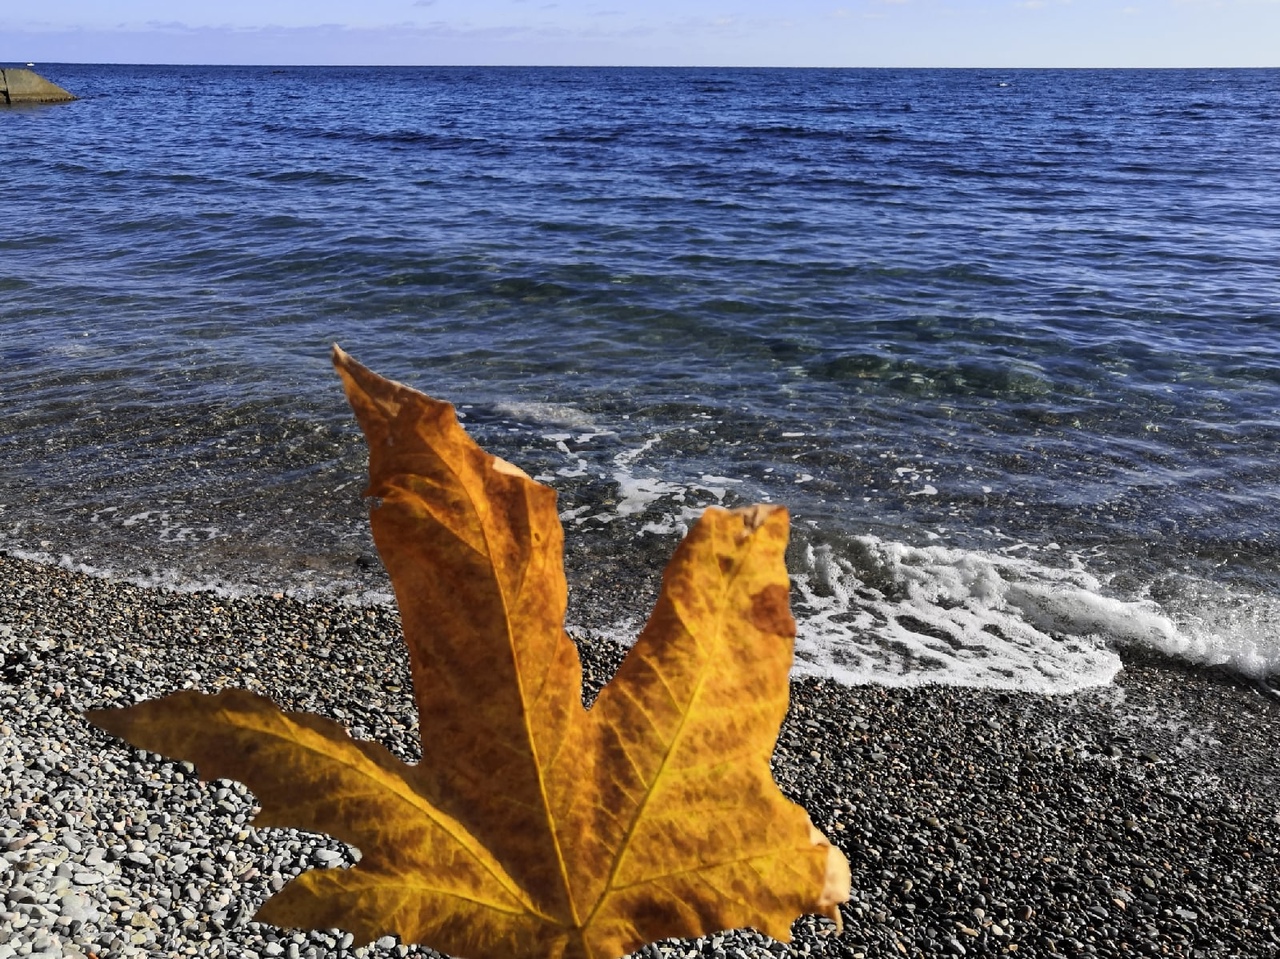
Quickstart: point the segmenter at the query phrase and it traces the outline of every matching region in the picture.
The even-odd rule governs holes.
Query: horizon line
[[[101,61],[59,60],[25,61],[16,60],[0,61],[1,68],[33,69],[41,65],[56,66],[134,66],[280,69],[298,68],[303,69],[345,68],[352,69],[695,69],[718,70],[911,70],[1070,71],[1074,70],[1123,71],[1238,70],[1280,70],[1280,66],[1202,64],[1150,66],[1120,65],[985,65],[981,64],[940,66],[918,65],[791,65],[662,63],[642,64],[530,63],[338,63],[155,61],[105,60]]]

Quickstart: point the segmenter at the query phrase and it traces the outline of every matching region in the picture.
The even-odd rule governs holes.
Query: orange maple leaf
[[[768,764],[788,702],[794,630],[783,558],[788,527],[785,509],[709,510],[675,551],[649,623],[591,709],[582,707],[580,658],[563,625],[567,594],[555,493],[478,447],[458,425],[452,407],[373,374],[335,347],[333,359],[369,444],[373,532],[400,607],[422,733],[423,761],[408,766],[379,744],[352,740],[340,725],[312,714],[283,712],[267,699],[239,689],[210,695],[187,691],[124,709],[92,711],[90,722],[150,751],[194,761],[205,779],[240,779],[257,795],[260,826],[288,826],[330,834],[362,850],[357,866],[304,872],[263,905],[256,918],[280,926],[348,929],[363,943],[391,932],[454,955],[612,959],[651,941],[750,926],[785,942],[794,917],[810,911],[840,921],[838,905],[849,897],[848,861],[777,788]]]

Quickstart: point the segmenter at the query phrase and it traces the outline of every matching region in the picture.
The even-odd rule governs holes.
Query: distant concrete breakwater
[[[0,103],[10,104],[66,102],[77,99],[74,95],[61,87],[47,80],[32,70],[25,68],[0,68]]]

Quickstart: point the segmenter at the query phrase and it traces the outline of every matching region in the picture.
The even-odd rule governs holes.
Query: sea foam
[[[839,553],[831,546],[808,547],[793,578],[795,611],[798,624],[796,672],[828,676],[849,684],[874,683],[909,686],[930,683],[1062,693],[1110,683],[1122,667],[1121,647],[1144,647],[1199,665],[1224,666],[1260,681],[1280,672],[1280,633],[1271,625],[1278,604],[1273,600],[1229,594],[1206,585],[1176,592],[1177,601],[1160,604],[1149,598],[1117,596],[1077,558],[1066,568],[1044,564],[1031,558],[934,546],[920,548],[864,535]]]
[[[875,683],[908,686],[930,683],[1064,694],[1112,682],[1122,667],[1121,648],[1147,648],[1196,665],[1222,666],[1260,681],[1280,671],[1280,601],[1230,593],[1213,584],[1191,581],[1162,589],[1159,603],[1146,593],[1122,593],[1090,568],[1089,556],[1020,542],[998,551],[965,550],[942,545],[916,546],[868,535],[851,537],[838,545],[804,542],[815,530],[795,530],[800,549],[790,554],[794,611],[798,626],[795,673],[829,677],[848,684]],[[611,480],[617,490],[613,502],[568,508],[560,516],[568,525],[634,523],[636,536],[682,537],[709,505],[730,505],[729,490],[759,496],[735,477],[708,474],[676,482],[650,461],[664,438],[654,434],[606,457],[589,460],[558,435],[547,436],[568,459],[558,476],[592,474]],[[629,644],[636,625],[629,620],[608,631],[612,638]]]

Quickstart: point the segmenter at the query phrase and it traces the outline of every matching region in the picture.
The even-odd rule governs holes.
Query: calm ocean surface
[[[364,449],[327,360],[334,340],[375,370],[457,403],[478,440],[561,490],[576,604],[609,600],[607,584],[659,569],[684,526],[707,504],[776,501],[792,508],[799,668],[855,682],[943,682],[1065,691],[1110,680],[1121,644],[1140,644],[1265,678],[1280,665],[1280,71],[978,71],[646,69],[276,69],[43,65],[40,72],[83,97],[74,104],[0,111],[0,549],[148,582],[377,599],[387,585],[373,563],[361,500]],[[645,610],[617,608],[619,633]]]

